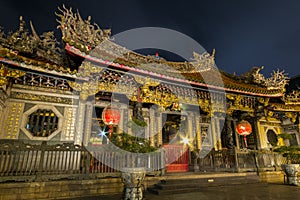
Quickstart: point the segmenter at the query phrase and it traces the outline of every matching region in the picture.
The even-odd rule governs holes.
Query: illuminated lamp
[[[252,127],[250,123],[247,121],[243,120],[239,122],[236,127],[236,130],[238,134],[244,136],[244,140],[246,148],[248,147],[247,142],[246,136],[251,134],[252,132]]]
[[[108,106],[103,110],[102,115],[102,119],[105,124],[108,125],[109,129],[109,136],[110,138],[113,131],[113,127],[114,125],[118,125],[120,121],[121,115],[120,109],[116,108],[109,106]]]

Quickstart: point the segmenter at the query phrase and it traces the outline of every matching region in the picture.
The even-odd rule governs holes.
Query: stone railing
[[[196,168],[202,171],[222,171],[235,172],[258,171],[273,171],[280,170],[281,163],[282,164],[288,163],[287,162],[286,158],[281,154],[275,152],[251,150],[247,150],[227,149],[229,150],[216,151],[212,150],[207,156],[203,158],[199,158],[194,161],[199,167]]]
[[[162,173],[164,166],[164,152],[160,151],[141,156],[135,156],[136,161],[128,155],[116,154],[116,152],[105,152],[100,149],[97,151],[88,151],[85,147],[68,143],[60,144],[52,144],[52,145],[44,143],[40,144],[27,144],[22,142],[9,140],[0,140],[0,182],[11,181],[41,181],[65,179],[90,179],[102,177],[120,177],[120,168],[125,167],[144,166],[148,168],[148,173],[159,175]],[[127,164],[131,162],[131,166]]]

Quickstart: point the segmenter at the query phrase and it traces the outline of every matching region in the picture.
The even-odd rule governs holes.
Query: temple
[[[32,23],[28,30],[21,16],[19,29],[10,33],[0,32],[0,134],[1,144],[20,142],[33,145],[70,144],[90,149],[101,148],[108,145],[114,136],[127,134],[131,136],[144,139],[151,147],[164,151],[161,165],[169,172],[196,170],[201,170],[211,167],[229,170],[237,166],[229,160],[222,162],[210,162],[211,155],[230,158],[238,155],[242,156],[250,152],[270,152],[279,146],[296,146],[300,144],[299,132],[300,90],[286,90],[289,79],[282,71],[276,71],[267,78],[261,73],[262,67],[255,67],[250,71],[242,75],[234,75],[216,69],[214,52],[210,53],[194,52],[192,61],[178,62],[168,61],[158,56],[142,55],[117,44],[111,37],[111,31],[92,23],[90,18],[84,20],[77,11],[73,13],[71,9],[61,8],[57,14],[58,25],[62,34],[62,45],[57,40],[52,32],[46,32],[40,35],[36,32]],[[264,158],[265,168],[274,168],[274,163]],[[239,169],[250,167],[245,165],[239,165]],[[90,166],[90,172],[99,168]],[[98,165],[96,160],[93,164]]]

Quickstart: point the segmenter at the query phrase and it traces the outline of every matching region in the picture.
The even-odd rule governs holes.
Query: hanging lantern
[[[251,125],[248,121],[243,120],[237,124],[236,130],[239,135],[247,136],[247,135],[251,134],[252,130],[252,126]]]
[[[109,137],[111,138],[113,130],[113,125],[118,125],[120,121],[121,115],[120,110],[118,108],[114,108],[110,106],[108,106],[103,110],[102,114],[102,118],[103,122],[109,126]]]
[[[105,108],[102,113],[102,119],[105,124],[110,125],[117,125],[120,121],[121,113],[120,115],[120,110],[116,108],[114,108],[110,106],[109,106]]]
[[[236,127],[236,130],[238,134],[244,136],[244,140],[246,148],[248,147],[247,142],[246,136],[252,133],[252,127],[250,123],[247,121],[243,120],[239,122]]]

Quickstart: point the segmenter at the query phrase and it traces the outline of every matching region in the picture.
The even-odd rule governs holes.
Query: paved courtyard
[[[295,186],[291,186],[280,184],[270,184],[261,183],[257,184],[250,184],[232,185],[216,187],[208,187],[198,192],[190,193],[179,194],[167,195],[156,195],[145,193],[145,200],[212,200],[210,199],[217,200],[278,200],[292,200],[300,198],[300,187]],[[102,196],[96,197],[76,198],[76,200],[120,200],[122,195],[115,195],[113,196]]]

